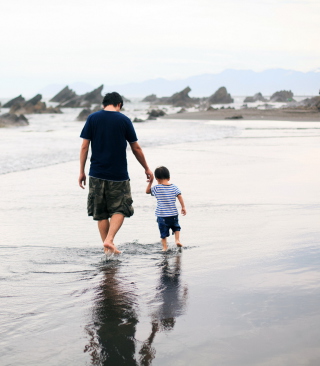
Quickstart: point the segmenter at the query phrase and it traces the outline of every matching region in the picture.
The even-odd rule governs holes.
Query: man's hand
[[[86,189],[85,188],[84,186],[86,185],[86,174],[84,173],[80,173],[78,181],[79,185],[82,189]],[[83,181],[83,185],[82,183]]]
[[[150,169],[147,169],[146,168],[145,173],[147,177],[147,182],[148,182],[152,183],[154,179],[154,176],[151,170]]]

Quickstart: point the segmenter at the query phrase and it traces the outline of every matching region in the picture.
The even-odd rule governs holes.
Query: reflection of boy
[[[177,197],[181,206],[181,213],[186,216],[186,211],[181,192],[176,185],[169,183],[170,179],[170,172],[166,167],[162,166],[155,169],[155,177],[159,185],[152,187],[152,181],[150,181],[146,189],[146,193],[155,196],[157,200],[157,205],[155,213],[159,227],[162,246],[164,251],[168,250],[167,243],[167,237],[170,235],[169,230],[171,229],[175,236],[175,242],[178,247],[182,247],[180,240],[180,232],[181,228],[178,219],[178,211],[175,202]]]

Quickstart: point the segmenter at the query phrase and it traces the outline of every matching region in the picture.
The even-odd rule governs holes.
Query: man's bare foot
[[[115,245],[114,245],[110,243],[105,243],[103,244],[104,246],[104,250],[106,254],[109,254],[110,252],[115,254],[119,254],[122,252],[118,250]]]
[[[182,243],[180,241],[176,241],[177,248],[178,247],[183,247]]]

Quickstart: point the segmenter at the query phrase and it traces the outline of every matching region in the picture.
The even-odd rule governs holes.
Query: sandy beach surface
[[[180,187],[186,203],[187,215],[180,218],[183,249],[180,253],[174,246],[173,237],[169,239],[170,251],[162,254],[154,212],[155,200],[145,193],[145,173],[128,150],[128,156],[135,215],[126,220],[116,239],[121,256],[105,258],[95,222],[86,216],[86,194],[77,186],[78,166],[77,156],[71,161],[0,175],[2,192],[0,200],[1,262],[0,282],[1,286],[1,365],[39,366],[46,365],[166,365],[287,366],[318,365],[320,361],[320,256],[319,242],[320,188],[320,125],[312,120],[300,122],[283,122],[254,120],[214,121],[214,112],[203,112],[202,116],[211,114],[206,121],[193,121],[165,119],[153,125],[137,127],[138,135],[151,168],[164,164],[171,170],[172,182]],[[194,138],[205,128],[223,129],[227,127],[234,133],[214,139]],[[179,138],[188,128],[193,132],[193,141]],[[197,119],[201,114],[189,113],[187,117],[179,113],[173,118]],[[144,146],[144,136],[152,134],[154,139]],[[75,145],[79,146],[78,131],[75,135]],[[171,135],[170,143],[165,139]]]

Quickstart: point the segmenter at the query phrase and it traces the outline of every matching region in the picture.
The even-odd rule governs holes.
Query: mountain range
[[[153,79],[140,82],[134,82],[125,84],[111,85],[102,77],[100,82],[104,84],[103,92],[116,91],[127,97],[144,97],[150,94],[155,94],[158,96],[168,96],[183,89],[188,86],[191,88],[190,96],[194,96],[199,97],[212,95],[220,86],[225,86],[231,95],[242,96],[254,95],[255,93],[260,92],[266,96],[270,95],[279,90],[291,90],[296,96],[311,95],[318,95],[320,88],[320,70],[305,72],[281,69],[269,69],[264,71],[258,72],[250,70],[240,70],[228,69],[216,74],[204,74],[176,80],[169,80],[162,78]],[[66,85],[54,84],[43,88],[40,92],[45,96],[52,97]],[[88,92],[97,86],[79,82],[68,85],[78,93]]]

